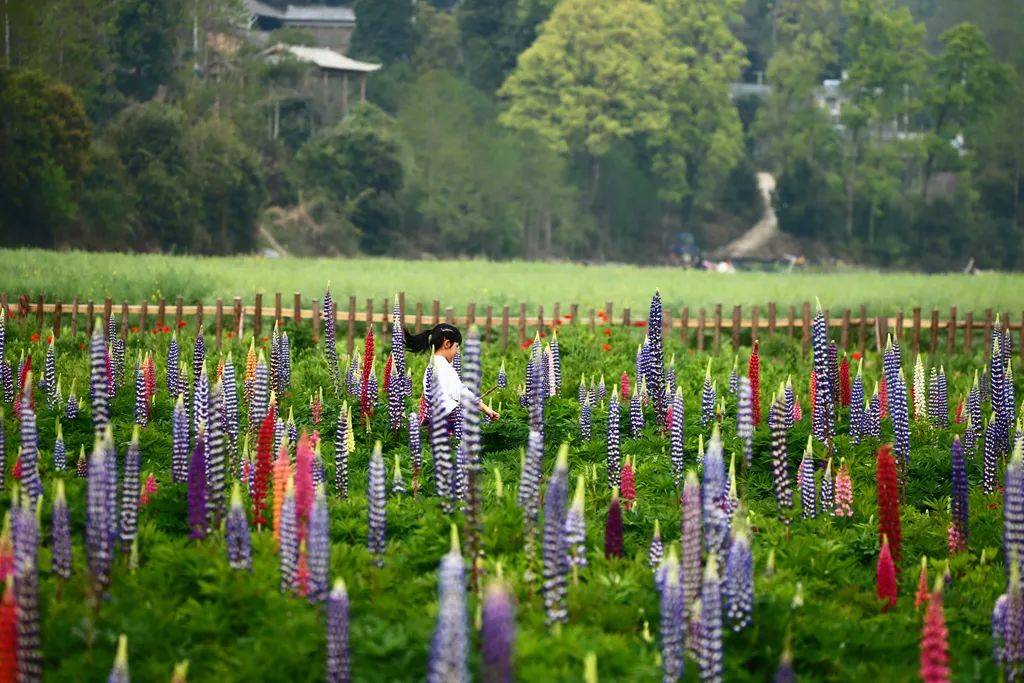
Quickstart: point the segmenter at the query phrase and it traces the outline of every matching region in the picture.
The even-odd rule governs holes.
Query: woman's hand
[[[485,403],[481,402],[480,407],[482,411],[486,414],[491,421],[495,421],[500,418],[500,414],[491,408]]]

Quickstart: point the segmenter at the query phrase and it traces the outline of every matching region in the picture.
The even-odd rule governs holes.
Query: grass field
[[[330,280],[337,300],[342,301],[350,294],[379,300],[404,290],[409,302],[439,300],[446,306],[463,307],[470,301],[496,305],[551,305],[556,301],[598,307],[611,300],[618,311],[625,306],[644,312],[654,289],[661,288],[667,308],[711,306],[716,303],[747,306],[774,301],[783,307],[817,297],[833,312],[866,304],[870,313],[893,314],[897,309],[938,308],[945,314],[953,304],[963,311],[987,308],[1019,314],[1024,290],[1024,274],[989,274],[980,276],[883,273],[868,271],[720,274],[660,267],[481,261],[409,261],[389,259],[268,259],[256,257],[209,258],[27,250],[0,250],[0,291],[16,294],[45,295],[48,300],[78,298],[100,300],[105,296],[139,302],[145,299],[184,297],[187,302],[239,296],[249,300],[254,293],[299,292],[310,298],[321,295]]]

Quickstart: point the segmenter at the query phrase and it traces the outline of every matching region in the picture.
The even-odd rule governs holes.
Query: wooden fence
[[[281,293],[274,293],[272,304],[264,305],[262,294],[255,294],[252,305],[245,305],[239,296],[227,302],[218,297],[211,307],[201,302],[186,306],[181,298],[136,304],[74,299],[70,302],[46,302],[43,297],[19,296],[12,308],[7,293],[0,293],[0,304],[9,314],[35,318],[41,330],[49,322],[54,336],[59,337],[67,323],[74,334],[83,323],[90,333],[96,317],[119,316],[121,335],[127,335],[131,319],[142,333],[154,325],[184,327],[186,318],[192,318],[197,329],[204,324],[213,331],[218,348],[226,331],[249,330],[260,336],[265,322],[291,319],[295,325],[310,324],[313,341],[319,340],[322,323],[321,301],[294,293],[290,307],[286,307]],[[921,308],[913,308],[908,316],[902,311],[891,317],[869,316],[863,304],[857,311],[845,308],[839,316],[827,319],[830,330],[837,330],[839,348],[864,352],[869,344],[880,351],[891,333],[914,352],[937,352],[942,344],[948,354],[960,349],[971,352],[979,345],[987,354],[995,317],[991,307],[978,314],[951,307],[943,320],[938,309],[932,309],[925,318]],[[516,307],[468,304],[463,315],[433,299],[427,307],[422,301],[407,309],[404,292],[397,294],[404,324],[416,331],[444,320],[456,325],[479,325],[488,341],[499,341],[504,348],[515,337],[521,343],[531,339],[535,330],[544,331],[555,326],[585,325],[592,329],[619,326],[646,327],[646,318],[633,318],[630,308],[622,308],[617,320],[612,302],[606,302],[603,309],[586,308],[572,302],[565,309],[556,301],[546,317],[544,306],[538,305],[530,316],[525,302]],[[719,352],[727,334],[733,350],[744,340],[784,334],[791,338],[800,336],[805,354],[810,349],[811,303],[782,308],[770,301],[766,306],[732,307],[728,318],[723,304],[691,310],[688,306],[664,313],[663,325],[665,336],[677,334],[682,347]],[[337,339],[344,337],[349,354],[354,350],[357,326],[373,325],[386,336],[390,331],[391,302],[384,298],[378,308],[370,297],[360,311],[356,295],[348,297],[347,308],[336,302]],[[1024,363],[1024,311],[1015,322],[1008,311],[999,314],[1003,328],[1018,332],[1020,357]]]

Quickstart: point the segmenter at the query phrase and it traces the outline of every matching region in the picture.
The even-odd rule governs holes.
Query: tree
[[[458,26],[462,42],[466,76],[471,83],[488,92],[493,92],[498,88],[515,66],[518,55],[529,43],[533,36],[533,26],[523,26],[520,17],[520,3],[515,0],[466,0],[458,5],[457,14]]]
[[[356,0],[354,6],[355,12],[358,19],[352,38],[350,49],[353,55],[363,58],[380,60],[386,64],[407,60],[413,53],[415,46],[415,35],[413,24],[414,3],[410,0]]]
[[[109,37],[112,55],[117,67],[116,80],[118,87],[125,95],[140,100],[147,100],[155,94],[159,86],[168,83],[175,67],[175,32],[183,25],[183,0],[116,0]]]

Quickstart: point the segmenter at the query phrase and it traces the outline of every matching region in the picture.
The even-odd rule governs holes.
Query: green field
[[[256,291],[266,294],[300,292],[308,298],[319,297],[330,280],[336,299],[343,302],[349,294],[380,299],[405,291],[409,302],[440,300],[444,306],[462,307],[470,301],[496,305],[551,305],[556,301],[600,308],[608,300],[619,310],[626,305],[636,311],[645,311],[653,291],[659,287],[670,310],[681,306],[762,305],[772,300],[782,307],[819,297],[823,305],[835,312],[865,304],[871,313],[893,314],[897,309],[938,308],[944,313],[955,304],[961,311],[985,309],[1016,312],[1021,308],[1024,275],[995,273],[975,277],[957,274],[929,275],[866,271],[720,274],[660,267],[519,262],[401,260],[369,258],[347,259],[270,259],[255,257],[210,258],[30,250],[0,250],[0,291],[65,300],[111,297],[136,302],[181,296],[188,302],[240,296],[248,300]]]

